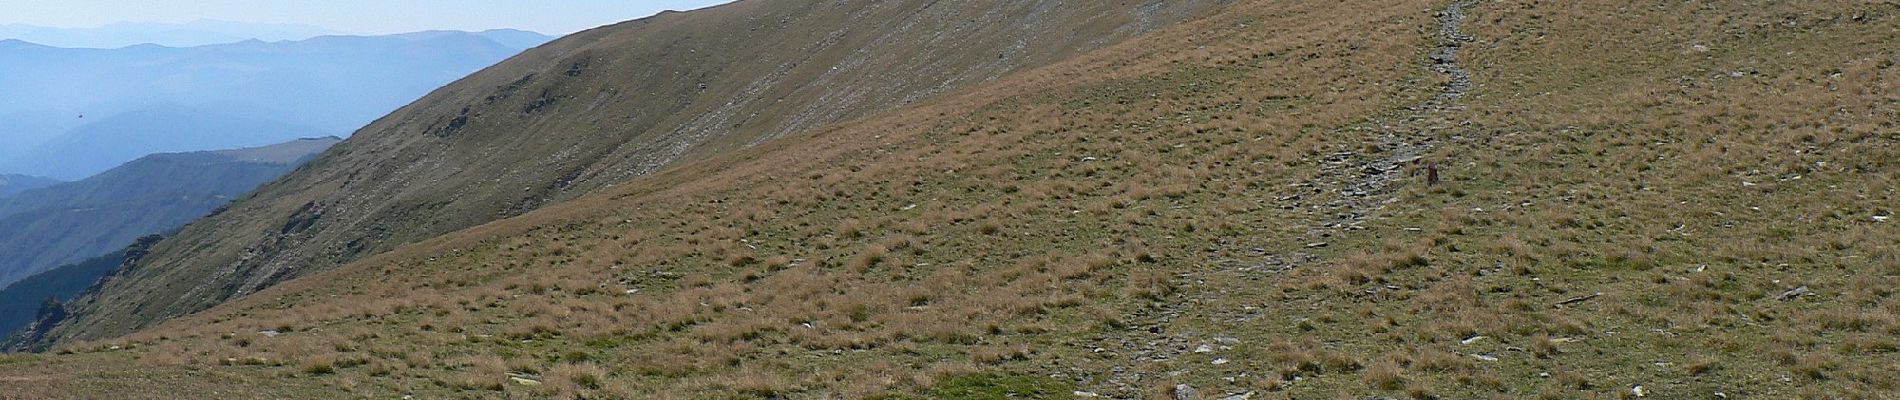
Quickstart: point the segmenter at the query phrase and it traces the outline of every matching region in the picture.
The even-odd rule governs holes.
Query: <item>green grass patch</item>
[[[1009,373],[990,373],[950,377],[925,390],[921,396],[893,396],[881,397],[888,400],[907,399],[934,399],[945,400],[968,399],[1056,399],[1069,398],[1077,388],[1072,384],[1051,378]]]

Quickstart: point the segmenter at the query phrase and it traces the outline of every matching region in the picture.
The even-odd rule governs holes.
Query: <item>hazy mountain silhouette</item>
[[[255,40],[271,41],[300,40],[325,35],[334,35],[344,33],[321,27],[298,24],[272,24],[209,20],[200,20],[186,23],[123,22],[91,28],[65,28],[18,24],[0,25],[0,39],[16,39],[58,47],[111,49],[141,44],[153,44],[175,47],[187,47]]]
[[[103,119],[96,123],[83,126],[38,147],[28,154],[13,159],[6,165],[11,169],[27,173],[72,179],[88,176],[149,154],[201,150],[207,148],[262,145],[304,137],[327,136],[331,131],[308,126],[167,104],[162,104]]]
[[[344,135],[438,87],[512,55],[546,37],[529,32],[503,30],[478,33],[436,31],[384,36],[326,36],[291,42],[252,41],[188,48],[141,45],[117,49],[66,49],[13,40],[0,41],[0,91],[9,95],[0,98],[0,151],[0,171],[77,180],[145,154],[253,146],[306,136]]]
[[[14,174],[0,174],[0,197],[7,196],[28,190],[48,186],[59,183],[59,181],[48,178]]]

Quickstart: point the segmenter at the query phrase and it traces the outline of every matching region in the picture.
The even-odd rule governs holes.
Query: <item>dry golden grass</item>
[[[0,377],[81,370],[55,387],[82,390],[111,386],[110,367],[73,364],[127,359],[170,380],[195,367],[270,382],[283,394],[325,383],[361,396],[414,393],[480,397],[597,395],[631,397],[690,388],[714,396],[862,397],[892,393],[922,396],[973,374],[1002,373],[1125,396],[1165,396],[1178,383],[1210,395],[1254,391],[1260,397],[1611,398],[1642,384],[1654,398],[1884,398],[1900,392],[1899,314],[1900,228],[1871,218],[1897,204],[1893,51],[1899,10],[1859,2],[1634,4],[1527,1],[1485,1],[1467,22],[1466,64],[1477,84],[1435,148],[1444,184],[1409,182],[1361,228],[1314,238],[1310,227],[1333,220],[1297,185],[1322,176],[1327,154],[1376,151],[1360,126],[1378,122],[1436,90],[1423,51],[1432,45],[1432,2],[1240,2],[1221,15],[931,104],[828,129],[627,183],[611,193],[471,230],[265,292],[119,341],[70,347],[76,353],[0,363]],[[509,383],[508,372],[544,375],[545,388]],[[313,374],[308,366],[360,358],[364,365]],[[1135,373],[1117,384],[1100,371]],[[1209,355],[1192,352],[1201,343],[1221,343]],[[1781,298],[1799,286],[1811,294]]]

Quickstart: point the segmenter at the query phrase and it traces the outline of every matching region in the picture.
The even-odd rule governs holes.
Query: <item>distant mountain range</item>
[[[0,25],[0,39],[16,39],[58,47],[110,49],[142,44],[154,44],[173,47],[188,47],[237,42],[254,39],[268,41],[300,40],[325,35],[336,35],[344,33],[317,26],[294,24],[270,24],[207,20],[199,20],[187,23],[124,22],[89,28],[65,28],[18,24]]]
[[[59,181],[51,179],[24,175],[10,174],[0,174],[0,197],[16,194],[20,192],[37,188],[48,186],[59,183]]]
[[[96,171],[106,170],[130,160],[154,153],[189,151],[220,147],[264,145],[290,138],[328,136],[334,131],[281,121],[256,118],[170,104],[161,104],[110,117],[100,118],[98,122],[76,128],[50,142],[41,144],[30,153],[14,159],[11,164],[22,170],[70,178]]]
[[[122,248],[138,237],[175,229],[282,175],[342,139],[331,137],[300,140],[264,147],[233,150],[149,155],[85,180],[48,186],[0,198],[0,287],[59,265],[77,262]]]
[[[70,180],[80,179],[146,154],[266,145],[300,137],[344,135],[437,88],[551,38],[531,32],[498,30],[477,33],[438,31],[382,36],[322,36],[299,41],[267,42],[257,40],[187,48],[142,45],[113,49],[78,49],[53,47],[17,40],[0,40],[0,92],[0,153],[0,171]]]

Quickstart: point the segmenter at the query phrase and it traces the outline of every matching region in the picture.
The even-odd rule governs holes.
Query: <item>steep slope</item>
[[[989,81],[1009,72],[1050,64],[1213,8],[1221,1],[1153,1],[1136,8],[1104,3],[905,1],[745,1],[689,13],[672,13],[585,32],[558,40],[449,86],[369,126],[304,168],[165,241],[128,276],[75,303],[74,318],[47,337],[63,340],[110,337],[205,308],[276,283],[452,231],[519,214],[676,163],[730,151],[796,131],[886,111],[963,86]]]
[[[439,32],[378,36],[326,36],[291,42],[252,41],[200,47],[173,48],[150,45],[113,49],[74,49],[47,47],[12,40],[0,42],[0,90],[10,95],[0,98],[0,138],[0,171],[22,172],[59,178],[79,179],[135,157],[156,152],[210,150],[260,145],[314,135],[343,135],[454,80],[516,54],[535,42],[535,34],[524,32]],[[238,122],[270,127],[249,132],[200,130],[189,140],[161,149],[125,132],[151,131],[143,137],[192,131],[197,125],[224,126]],[[75,160],[100,160],[103,164],[61,169]],[[133,154],[127,158],[108,151],[97,154],[83,153],[88,147]],[[286,127],[302,127],[303,136],[283,136]],[[46,148],[36,147],[63,135],[67,138]]]
[[[10,196],[24,191],[38,188],[60,183],[60,181],[48,178],[13,174],[0,174],[0,197]]]
[[[90,258],[124,247],[138,237],[176,229],[284,174],[341,139],[332,137],[300,140],[259,148],[204,152],[159,154],[144,157],[85,180],[55,185],[0,199],[0,285],[5,285],[53,267]]]
[[[1697,2],[1635,5],[1617,1],[1482,1],[1432,2],[1243,0],[1206,19],[904,110],[807,132],[629,181],[593,196],[428,241],[277,287],[129,337],[66,347],[72,354],[0,358],[0,380],[33,395],[326,397],[961,398],[1598,398],[1888,398],[1900,388],[1900,268],[1893,205],[1900,202],[1899,97],[1900,5],[1864,2]]]

